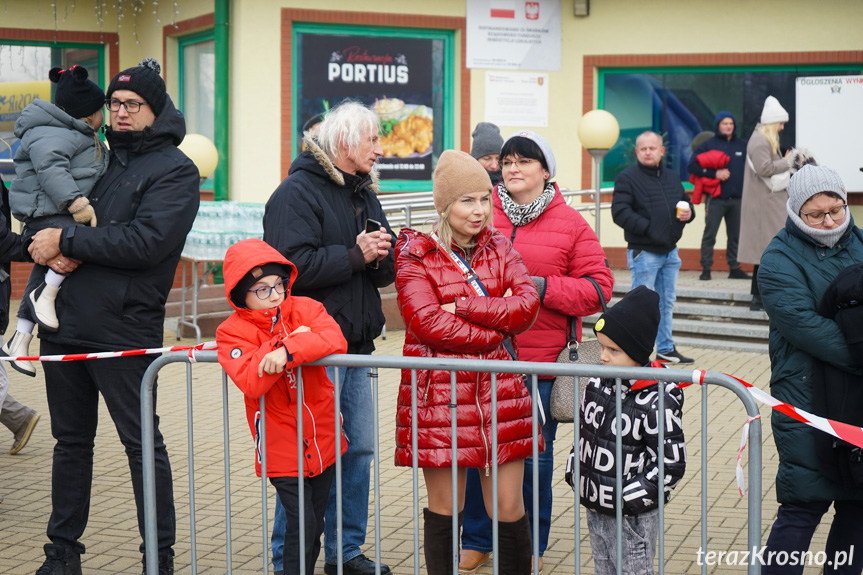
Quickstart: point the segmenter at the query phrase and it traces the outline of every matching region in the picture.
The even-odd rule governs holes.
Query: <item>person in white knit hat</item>
[[[762,253],[775,234],[784,226],[786,217],[785,206],[787,195],[786,190],[772,191],[764,179],[791,170],[790,150],[783,156],[780,151],[779,134],[789,120],[788,113],[774,96],[768,96],[765,101],[760,121],[749,140],[747,147],[747,158],[744,172],[738,257],[738,262],[755,264],[751,286],[752,301],[750,309],[754,311],[763,311],[758,288],[758,268]]]

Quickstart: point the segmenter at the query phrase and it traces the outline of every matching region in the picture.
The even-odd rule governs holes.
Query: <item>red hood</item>
[[[289,294],[297,275],[297,267],[270,245],[259,239],[247,239],[234,244],[227,250],[224,262],[223,269],[225,292],[227,299],[235,310],[242,309],[236,307],[231,299],[231,292],[238,283],[252,268],[269,263],[277,263],[289,266],[291,270],[291,275],[289,279]]]

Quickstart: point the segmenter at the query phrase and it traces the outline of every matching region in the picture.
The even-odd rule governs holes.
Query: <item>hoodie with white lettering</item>
[[[683,392],[676,383],[623,380],[621,388],[621,415],[623,468],[622,513],[630,517],[658,508],[659,478],[658,439],[659,401],[658,384],[664,391],[663,403],[664,439],[663,446],[665,469],[664,485],[665,501],[669,500],[671,491],[683,477],[686,464],[685,440],[682,425]],[[609,515],[615,514],[615,495],[616,481],[615,458],[616,425],[615,378],[591,378],[586,386],[580,409],[580,436],[578,450],[581,476],[579,480],[582,506]],[[573,471],[576,460],[576,447],[572,448],[567,461],[566,480],[573,487]]]

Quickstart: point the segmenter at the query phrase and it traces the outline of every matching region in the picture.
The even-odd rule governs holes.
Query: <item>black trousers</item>
[[[740,229],[741,213],[741,198],[734,198],[724,199],[720,197],[713,198],[708,197],[706,201],[706,209],[705,226],[701,246],[701,268],[710,269],[713,264],[714,247],[721,222],[725,218],[727,239],[726,254],[726,259],[731,270],[739,268],[737,257]]]
[[[321,538],[324,528],[324,518],[332,482],[335,474],[335,465],[331,465],[316,477],[303,477],[304,493],[304,550],[306,565],[306,575],[314,575],[316,562],[321,550]],[[286,526],[283,556],[283,573],[300,573],[300,559],[299,536],[300,525],[299,516],[299,477],[270,477],[270,482],[275,488],[286,515]]]
[[[80,554],[86,549],[79,539],[87,526],[93,473],[93,449],[97,426],[100,392],[103,397],[127,456],[137,510],[139,531],[143,540],[139,548],[143,554],[144,515],[140,403],[140,388],[143,374],[154,358],[149,356],[43,363],[52,434],[55,439],[52,474],[52,510],[46,534],[54,544],[74,546]],[[157,526],[159,555],[173,555],[176,527],[171,469],[166,448],[158,427],[159,417],[154,416]],[[103,350],[63,346],[42,339],[40,352],[44,355],[85,353]]]

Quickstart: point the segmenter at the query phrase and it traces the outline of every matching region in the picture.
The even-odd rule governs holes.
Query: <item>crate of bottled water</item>
[[[200,260],[213,261],[222,261],[229,246],[245,239],[252,238],[263,239],[263,219],[265,206],[261,204],[243,203],[227,201],[202,201],[191,230],[187,236],[185,245],[182,252],[183,257]]]

